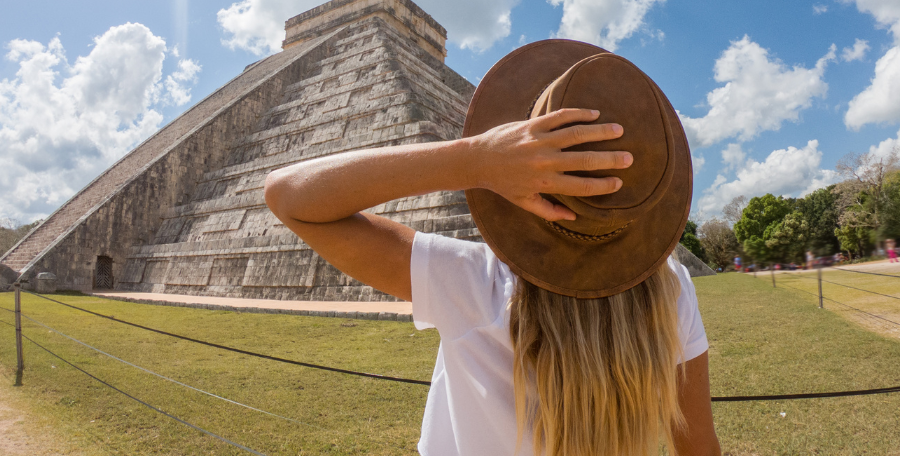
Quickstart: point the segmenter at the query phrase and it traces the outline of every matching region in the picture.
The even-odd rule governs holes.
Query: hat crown
[[[549,291],[578,298],[598,298],[622,292],[640,283],[662,266],[679,241],[689,213],[692,188],[692,176],[689,147],[676,112],[658,87],[645,75],[628,62],[596,46],[575,41],[552,39],[526,45],[509,54],[494,65],[481,81],[470,104],[463,133],[466,137],[481,134],[497,126],[563,107],[594,108],[601,111],[601,122],[615,122],[624,125],[623,138],[581,146],[590,150],[624,150],[635,154],[635,162],[628,170],[602,171],[602,176],[620,176],[625,186],[613,195],[584,198],[544,195],[570,206],[579,215],[575,222],[549,222],[486,189],[472,188],[466,190],[467,201],[480,234],[495,254],[521,278]],[[594,95],[614,97],[589,106],[584,102]],[[594,64],[610,69],[609,73],[595,72]],[[587,87],[577,96],[580,87]]]
[[[628,151],[634,156],[634,164],[627,169],[582,171],[566,173],[583,177],[619,177],[624,184],[618,191],[610,194],[584,197],[576,197],[565,195],[549,195],[556,201],[572,209],[578,216],[575,221],[561,221],[557,223],[569,230],[590,236],[604,235],[622,228],[651,209],[659,200],[671,183],[674,147],[665,108],[649,78],[628,60],[610,53],[602,53],[581,60],[552,82],[539,96],[530,114],[531,119],[563,108],[582,108],[599,110],[600,116],[591,124],[618,123],[624,127],[623,137],[607,141],[579,144],[564,151]]]

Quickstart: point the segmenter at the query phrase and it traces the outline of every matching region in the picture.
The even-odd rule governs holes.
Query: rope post
[[[15,295],[15,329],[16,337],[17,359],[17,366],[15,386],[22,386],[22,380],[24,368],[21,319],[21,291],[20,293],[21,284],[17,281],[14,285]]]
[[[817,270],[818,291],[819,301],[819,308],[821,309],[823,308],[823,304],[822,281],[822,269],[820,266]]]
[[[774,264],[772,264],[770,265],[770,269],[771,275],[773,288],[776,288],[776,281],[774,273]]]

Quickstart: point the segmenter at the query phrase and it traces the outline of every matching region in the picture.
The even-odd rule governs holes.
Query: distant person
[[[894,239],[886,239],[886,250],[888,258],[890,263],[898,262],[897,254],[896,249],[896,243]]]
[[[736,256],[734,259],[735,270],[739,272],[742,270],[742,260],[740,256]]]
[[[806,268],[809,269],[813,269],[815,264],[815,257],[812,251],[810,250],[809,249],[806,253]]]

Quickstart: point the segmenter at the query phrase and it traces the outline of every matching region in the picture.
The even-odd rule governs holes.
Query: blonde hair
[[[518,433],[517,454],[521,446],[525,428],[533,430],[534,452],[547,456],[602,455],[631,456],[657,454],[661,435],[672,450],[674,433],[684,422],[677,400],[677,366],[683,353],[678,336],[677,303],[681,283],[665,262],[650,278],[629,290],[606,298],[577,299],[546,291],[521,279],[510,303],[511,318],[510,331],[514,348],[514,384]]]

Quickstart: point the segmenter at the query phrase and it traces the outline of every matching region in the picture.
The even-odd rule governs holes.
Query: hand
[[[547,220],[575,220],[576,214],[565,206],[552,203],[542,197],[540,193],[579,196],[589,196],[613,193],[621,188],[622,182],[618,177],[590,178],[565,175],[566,171],[585,171],[627,168],[633,163],[633,156],[627,152],[561,152],[566,148],[585,143],[614,139],[623,135],[623,129],[619,124],[579,125],[559,128],[569,124],[595,121],[600,116],[598,112],[585,109],[563,109],[530,120],[505,124],[471,138],[472,187],[485,188],[499,194],[514,204]]]

